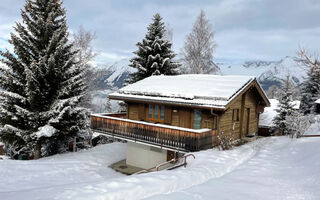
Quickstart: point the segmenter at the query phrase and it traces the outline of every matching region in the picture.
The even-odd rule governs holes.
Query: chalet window
[[[157,121],[161,122],[164,121],[164,111],[165,107],[164,106],[156,105],[149,104],[148,109],[148,120],[153,121]]]
[[[160,113],[160,120],[164,120],[165,107],[163,106],[161,106]]]
[[[194,110],[194,114],[193,119],[194,117],[193,124],[193,128],[196,129],[200,129],[201,127],[201,114],[202,114],[200,110]]]
[[[232,114],[232,121],[239,121],[239,109],[233,109]]]
[[[148,110],[148,118],[152,119],[153,117],[153,106],[151,105],[149,105]]]
[[[159,117],[159,107],[160,106],[156,105],[154,107],[154,119],[158,119]]]

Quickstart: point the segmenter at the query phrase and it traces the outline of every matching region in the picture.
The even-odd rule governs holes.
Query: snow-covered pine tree
[[[133,53],[137,56],[130,60],[131,64],[129,66],[138,70],[131,74],[127,82],[129,83],[133,83],[153,75],[158,75],[162,74],[167,75],[173,75],[177,74],[177,68],[181,65],[173,60],[176,54],[171,50],[172,43],[164,38],[165,29],[165,25],[162,21],[162,17],[158,13],[153,16],[153,21],[148,27],[148,31],[145,37],[142,41],[137,43],[138,50]]]
[[[308,114],[313,112],[315,101],[320,98],[320,61],[315,57],[313,58],[312,56],[308,55],[306,51],[304,49],[300,49],[299,51],[300,61],[307,69],[307,76],[301,87],[301,105],[300,109],[303,114]]]
[[[274,123],[279,130],[279,133],[282,135],[286,135],[289,133],[286,121],[286,118],[291,115],[293,111],[292,98],[293,89],[293,84],[290,78],[290,76],[287,76],[286,80],[284,81],[280,90],[279,108],[277,109],[276,110],[278,114],[274,119]]]
[[[65,10],[62,6],[61,0],[27,0],[24,8],[21,12],[22,19],[22,23],[17,22],[14,28],[16,33],[11,33],[11,39],[8,41],[14,46],[14,54],[8,51],[0,53],[4,58],[0,60],[7,66],[1,68],[0,81],[0,85],[2,89],[0,97],[1,104],[0,111],[0,123],[1,127],[0,134],[1,139],[6,143],[12,157],[22,153],[27,153],[36,157],[40,157],[40,152],[44,155],[50,155],[65,150],[68,140],[73,137],[87,126],[87,110],[78,106],[82,99],[86,87],[83,81],[84,70],[76,65],[74,58],[76,53],[72,49],[72,45],[68,41],[68,33],[66,21]]]

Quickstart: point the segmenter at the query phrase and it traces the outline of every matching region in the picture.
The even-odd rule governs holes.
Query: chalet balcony
[[[192,152],[207,149],[212,147],[216,144],[217,138],[217,131],[209,129],[192,129],[160,124],[151,123],[149,122],[126,119],[126,113],[119,114],[91,114],[91,129],[96,132],[99,132],[108,136],[109,136],[129,141],[137,142],[158,147],[176,151],[187,152]]]

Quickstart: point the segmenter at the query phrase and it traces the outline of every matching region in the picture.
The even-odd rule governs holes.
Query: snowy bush
[[[314,121],[314,115],[304,115],[298,112],[294,112],[294,114],[286,117],[286,125],[288,128],[288,133],[290,137],[294,138],[298,138],[302,136]]]
[[[218,138],[218,146],[220,150],[228,150],[233,148],[234,144],[234,140],[231,132],[226,133],[226,134],[223,132],[217,136]]]

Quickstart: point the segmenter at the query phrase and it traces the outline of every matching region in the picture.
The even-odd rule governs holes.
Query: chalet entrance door
[[[167,150],[167,161],[169,161],[175,158],[175,152],[173,151]]]
[[[245,108],[244,113],[243,127],[244,127],[243,131],[244,135],[248,135],[249,133],[250,116],[250,108]]]
[[[175,126],[179,126],[180,119],[179,118],[179,113],[178,109],[173,108],[172,110],[171,125]]]

